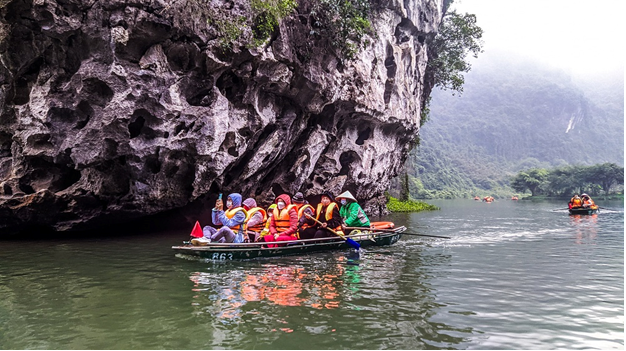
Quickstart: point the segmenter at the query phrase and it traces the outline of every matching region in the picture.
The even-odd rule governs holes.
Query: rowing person
[[[247,211],[241,206],[242,196],[237,193],[233,193],[227,196],[226,204],[227,210],[223,211],[223,203],[221,198],[217,200],[215,206],[212,210],[212,221],[214,225],[221,226],[219,229],[209,226],[204,226],[203,231],[204,236],[209,242],[232,243],[240,243],[244,241],[243,229],[243,225],[247,217]]]
[[[342,229],[346,232],[346,227],[370,227],[370,221],[362,208],[354,197],[349,190],[344,192],[335,198],[341,203],[341,207],[339,212],[342,220]]]
[[[311,229],[315,231],[314,238],[336,237],[337,236],[326,228],[331,229],[340,234],[344,234],[341,230],[341,218],[337,204],[334,200],[333,195],[329,192],[324,192],[321,196],[321,201],[317,206],[315,213],[315,219],[322,223]]]
[[[585,208],[593,208],[591,209],[597,208],[597,207],[592,199],[586,194],[582,194],[581,197],[582,203],[582,207]]]

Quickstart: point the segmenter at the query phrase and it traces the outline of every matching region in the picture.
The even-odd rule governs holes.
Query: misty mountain
[[[609,162],[624,166],[624,127],[623,74],[595,79],[575,80],[569,75],[559,70],[543,67],[536,63],[491,55],[483,57],[473,64],[472,71],[467,74],[463,94],[459,96],[447,91],[433,91],[429,119],[421,129],[420,144],[411,153],[405,166],[410,177],[412,196],[420,198],[469,196],[476,193],[508,192],[509,178],[520,170],[535,167],[548,167],[568,165],[588,165]]]

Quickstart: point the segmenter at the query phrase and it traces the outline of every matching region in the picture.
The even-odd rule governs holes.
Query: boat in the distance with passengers
[[[395,244],[401,237],[402,233],[408,229],[404,226],[397,227],[391,222],[372,222],[372,227],[367,227],[357,230],[351,230],[344,238],[334,237],[285,241],[278,241],[270,243],[281,245],[277,247],[268,247],[268,243],[264,242],[236,243],[209,243],[204,246],[197,246],[190,243],[171,247],[178,254],[199,257],[214,260],[234,260],[303,254],[314,252],[351,249],[355,247],[346,239],[350,239],[361,247],[383,246]]]

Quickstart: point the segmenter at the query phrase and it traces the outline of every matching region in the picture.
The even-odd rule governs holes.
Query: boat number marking
[[[223,253],[213,253],[212,259],[215,260],[232,260],[233,258],[233,257],[232,253],[227,253],[229,254]]]

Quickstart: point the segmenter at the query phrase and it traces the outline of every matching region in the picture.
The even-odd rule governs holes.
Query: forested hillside
[[[412,198],[465,197],[484,194],[507,196],[514,192],[508,186],[512,176],[520,170],[536,167],[549,167],[569,165],[588,165],[610,162],[623,166],[624,152],[624,126],[623,75],[591,81],[574,80],[566,73],[553,69],[543,68],[536,64],[497,57],[484,56],[476,63],[467,75],[463,95],[454,97],[449,91],[433,91],[429,119],[422,128],[420,145],[413,150],[406,164]],[[400,181],[395,181],[394,189],[398,189]]]

